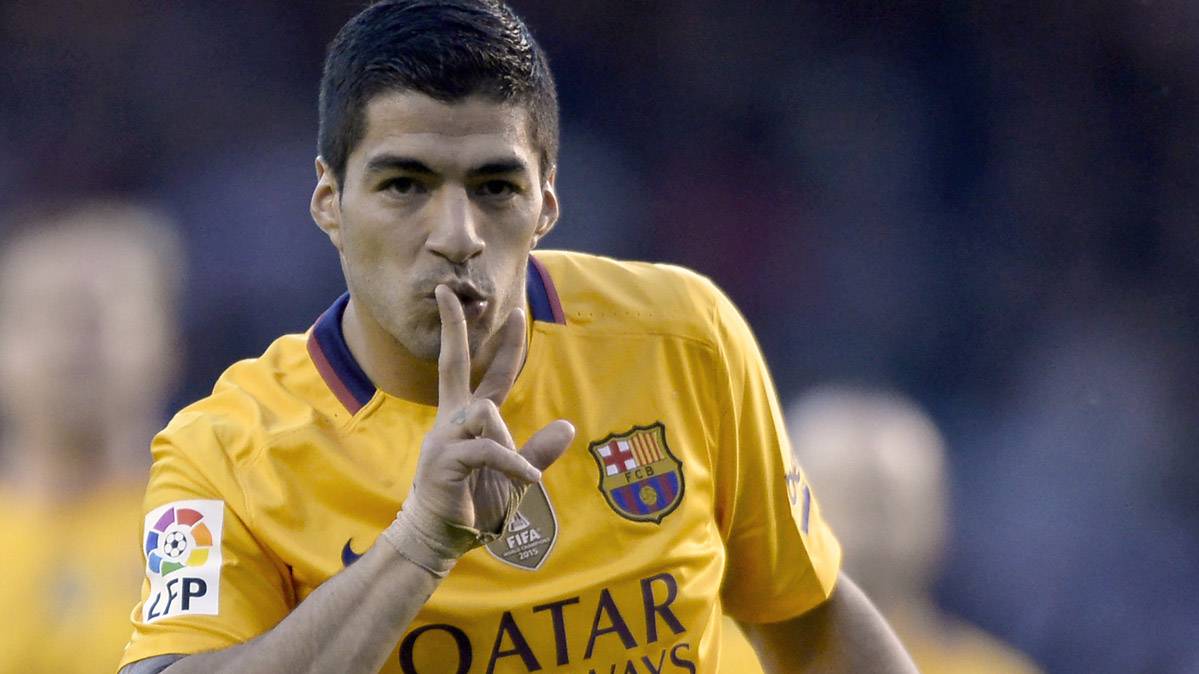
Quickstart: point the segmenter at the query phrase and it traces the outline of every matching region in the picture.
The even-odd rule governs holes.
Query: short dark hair
[[[545,55],[521,19],[501,0],[382,0],[367,7],[343,26],[328,48],[321,84],[318,140],[319,152],[340,183],[344,180],[347,158],[366,132],[365,105],[382,91],[415,91],[449,104],[476,94],[524,107],[529,112],[532,140],[540,152],[542,176],[557,162],[559,128],[557,91]]]

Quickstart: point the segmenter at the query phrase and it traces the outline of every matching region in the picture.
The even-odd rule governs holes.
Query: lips
[[[465,305],[469,302],[487,301],[485,295],[472,284],[464,281],[454,280],[442,282],[441,285],[445,285],[458,296],[459,300]]]
[[[488,300],[472,300],[468,302],[464,301],[462,304],[464,315],[468,322],[474,322],[478,320],[482,317],[488,306]]]
[[[445,285],[457,296],[462,307],[465,316],[468,321],[474,321],[481,317],[488,307],[489,301],[486,295],[470,282],[456,279],[439,282],[437,285]],[[429,293],[430,298],[434,297],[433,293]]]

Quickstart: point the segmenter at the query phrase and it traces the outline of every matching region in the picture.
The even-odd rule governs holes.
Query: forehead
[[[418,159],[436,169],[468,168],[479,163],[502,158],[520,158],[533,169],[536,152],[532,142],[529,112],[521,106],[496,102],[480,96],[474,96],[448,104],[417,92],[389,92],[375,96],[369,101],[365,110],[365,132],[363,138],[348,159],[351,165],[368,163],[372,157],[384,154],[402,155]]]

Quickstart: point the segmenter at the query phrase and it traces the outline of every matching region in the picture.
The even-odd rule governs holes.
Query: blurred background
[[[1199,4],[1187,1],[811,2],[512,0],[550,55],[562,98],[561,222],[544,245],[687,265],[713,278],[735,299],[758,334],[785,401],[832,381],[900,393],[938,429],[948,515],[932,593],[941,609],[1004,640],[1049,672],[1199,672],[1199,291]],[[324,46],[361,3],[260,0],[240,3],[0,1],[0,180],[0,234],[16,238],[36,213],[97,198],[135,200],[175,224],[182,241],[155,248],[172,262],[165,278],[187,271],[176,295],[147,300],[180,321],[172,357],[124,366],[170,374],[171,386],[154,388],[160,424],[173,408],[202,396],[230,361],[259,354],[277,334],[303,331],[344,288],[334,253],[307,215],[315,151],[317,86]],[[49,470],[26,460],[47,438],[16,430],[32,405],[11,402],[32,395],[6,370],[2,497]],[[28,319],[24,311],[6,311],[7,333]],[[13,362],[29,361],[18,340]],[[80,383],[100,375],[68,371]]]

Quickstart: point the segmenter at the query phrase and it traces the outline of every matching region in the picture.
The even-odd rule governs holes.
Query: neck
[[[342,330],[350,352],[374,385],[391,395],[424,405],[437,405],[438,363],[417,357],[378,324],[351,296],[342,318]]]

